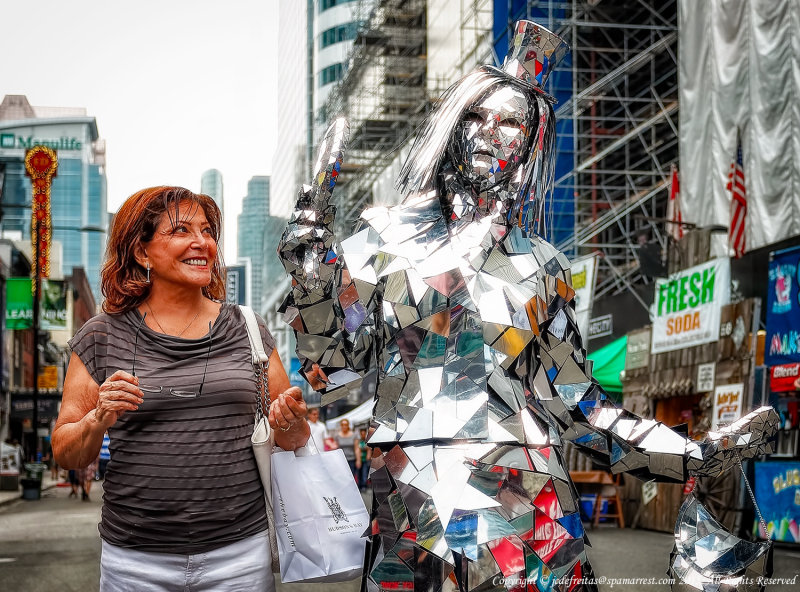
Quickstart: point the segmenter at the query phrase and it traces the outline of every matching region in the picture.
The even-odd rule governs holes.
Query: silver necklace
[[[156,317],[149,303],[145,302],[145,304],[150,312],[153,319],[164,334],[171,334],[165,330]],[[186,331],[194,322],[198,318],[200,310],[198,310],[194,316],[189,322],[175,337],[181,337]]]

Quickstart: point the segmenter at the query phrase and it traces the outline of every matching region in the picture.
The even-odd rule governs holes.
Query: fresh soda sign
[[[711,261],[679,272],[667,279],[661,279],[656,282],[654,300],[652,309],[653,323],[651,350],[653,354],[714,342],[718,339],[721,311],[722,306],[729,302],[730,294],[730,263],[728,258]]]

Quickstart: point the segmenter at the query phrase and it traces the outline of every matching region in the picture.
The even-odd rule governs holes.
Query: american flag
[[[671,169],[671,185],[669,201],[667,205],[667,212],[668,226],[667,231],[676,241],[681,239],[684,234],[680,196],[679,178],[677,169],[674,164]]]
[[[729,229],[729,244],[736,258],[740,258],[744,254],[746,247],[746,233],[747,201],[745,187],[745,178],[743,166],[743,154],[740,134],[737,129],[737,145],[735,158],[731,165],[727,188],[731,193],[731,217]]]

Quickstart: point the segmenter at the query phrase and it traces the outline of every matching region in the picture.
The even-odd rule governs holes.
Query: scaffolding
[[[337,228],[346,234],[364,207],[372,202],[372,184],[393,159],[423,119],[428,107],[426,88],[426,0],[380,0],[376,2],[360,2],[356,9],[357,18],[364,24],[354,40],[346,72],[338,85],[331,93],[323,110],[323,117],[333,117],[344,114],[350,122],[350,142],[337,185]]]
[[[475,26],[475,16],[489,11],[494,17],[494,31],[476,31],[474,38],[495,37],[490,50],[461,46],[461,61],[452,70],[464,73],[476,63],[501,63],[514,21],[525,17],[549,27],[569,42],[573,52],[552,77],[547,89],[561,100],[557,107],[557,171],[549,216],[547,238],[572,258],[593,252],[600,253],[596,298],[631,290],[638,297],[635,287],[650,283],[657,272],[641,264],[643,252],[658,261],[669,247],[664,220],[669,193],[671,167],[678,159],[677,0],[641,0],[623,3],[603,0],[568,1],[461,0],[461,28]],[[348,232],[363,207],[372,203],[373,184],[398,155],[450,80],[426,81],[426,0],[380,0],[365,4],[370,12],[360,19],[366,23],[355,40],[345,76],[331,94],[323,112],[329,116],[345,114],[351,122],[351,143],[337,190],[339,230]]]
[[[551,214],[558,232],[558,221],[567,228],[555,245],[572,257],[594,252],[600,253],[596,298],[630,291],[638,297],[635,287],[651,282],[669,246],[665,217],[670,188],[671,168],[678,160],[677,0],[643,0],[627,3],[593,0],[566,2],[527,2],[523,14],[511,8],[521,3],[508,1],[508,26],[523,16],[550,27],[569,42],[572,50],[561,82],[571,83],[572,88],[555,88],[550,91],[566,98],[556,109],[559,132],[558,159],[571,159],[571,167],[555,179]]]

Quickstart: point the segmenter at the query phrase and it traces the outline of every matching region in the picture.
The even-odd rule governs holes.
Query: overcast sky
[[[199,192],[202,171],[215,167],[223,173],[225,208],[225,257],[229,264],[235,262],[235,227],[248,180],[255,175],[270,174],[274,149],[277,15],[277,0],[138,0],[134,3],[111,0],[39,0],[32,2],[3,1],[0,10],[0,101],[5,94],[25,94],[32,106],[86,107],[88,115],[96,117],[99,134],[107,142],[108,209],[115,212],[127,196],[141,188],[162,184],[180,185]]]

